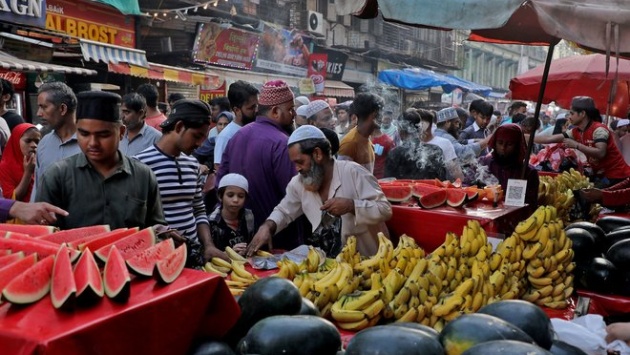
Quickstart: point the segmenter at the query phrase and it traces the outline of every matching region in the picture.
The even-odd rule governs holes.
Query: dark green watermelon
[[[217,341],[213,341],[209,341],[203,342],[193,347],[189,353],[189,355],[236,355],[234,351],[225,343]]]
[[[512,340],[496,340],[478,344],[464,351],[461,355],[551,355],[552,353],[535,345]]]
[[[444,350],[441,344],[432,336],[426,332],[404,327],[380,326],[376,326],[359,331],[350,341],[347,346],[345,352],[346,355],[396,355],[402,354],[407,355],[444,355]]]
[[[595,257],[597,257],[597,250],[594,237],[592,236],[590,232],[584,229],[578,227],[566,230],[566,236],[572,240],[572,248],[574,252],[574,256],[573,260],[578,264],[588,264]]]
[[[614,265],[607,259],[598,257],[593,259],[584,277],[584,284],[588,290],[589,290],[601,293],[612,293],[617,287],[616,283],[618,282],[618,272]]]
[[[553,341],[550,351],[553,355],[587,355],[587,353],[583,351],[579,348],[557,339]]]
[[[595,242],[599,247],[598,249],[601,253],[605,253],[607,249],[604,245],[605,245],[606,234],[603,229],[594,223],[586,221],[577,221],[579,222],[574,222],[565,227],[565,231],[574,228],[581,228],[588,231],[594,238]]]
[[[319,311],[312,301],[304,297],[302,299],[301,307],[298,313],[296,314],[301,315],[307,315],[320,316],[320,312]]]
[[[630,271],[619,271],[618,277],[619,279],[615,293],[622,296],[629,297],[630,297]]]
[[[618,270],[630,271],[630,239],[625,239],[627,240],[622,240],[612,245],[606,254],[606,259],[610,261]]]
[[[596,225],[597,225],[603,229],[606,234],[618,228],[626,226],[630,226],[630,218],[626,218],[617,216],[605,216],[596,221]]]
[[[606,237],[605,248],[604,253],[606,254],[612,245],[613,245],[621,241],[630,239],[630,228],[626,228],[628,229],[621,229],[613,231],[607,234]]]
[[[436,338],[437,339],[439,339],[439,332],[438,332],[434,329],[428,326],[421,324],[413,322],[393,322],[395,323],[390,323],[389,326],[396,326],[413,329],[421,331],[423,331]]]

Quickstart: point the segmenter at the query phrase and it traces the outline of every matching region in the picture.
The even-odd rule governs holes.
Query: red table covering
[[[393,216],[387,223],[391,238],[395,241],[400,235],[405,234],[415,239],[426,252],[431,252],[444,242],[447,231],[461,235],[464,226],[468,220],[477,220],[489,235],[498,234],[509,236],[518,222],[527,218],[530,214],[527,207],[520,207],[506,206],[501,203],[496,207],[486,202],[473,202],[461,208],[453,208],[449,206],[444,206],[433,209],[424,209],[417,207],[393,205]]]
[[[77,307],[72,311],[62,311],[54,309],[48,296],[33,305],[21,307],[6,303],[0,306],[0,354],[185,354],[194,338],[198,336],[218,338],[233,326],[240,314],[240,310],[223,279],[216,275],[186,268],[175,281],[168,285],[158,285],[154,279],[133,279],[131,285],[131,296],[126,303],[116,303],[106,298],[89,307]]]

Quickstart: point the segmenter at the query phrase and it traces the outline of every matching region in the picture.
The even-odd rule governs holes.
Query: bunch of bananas
[[[575,267],[573,259],[572,241],[565,235],[563,221],[558,218],[555,206],[540,206],[528,219],[518,224],[514,232],[527,244],[522,254],[522,258],[527,261],[526,271],[529,288],[522,296],[523,299],[542,306],[557,309],[567,308],[567,301],[573,292],[573,276],[572,272]]]
[[[229,262],[220,258],[214,257],[202,267],[205,272],[211,272],[219,275],[224,278],[231,277],[226,282],[230,290],[233,295],[241,295],[247,287],[256,281],[258,277],[245,270],[246,259],[235,251],[230,247],[226,247],[225,251],[231,261]],[[256,255],[259,256],[264,257],[273,256],[270,253],[263,251],[258,251]]]
[[[347,330],[358,331],[368,327],[376,325],[381,318],[381,312],[384,308],[385,304],[382,299],[383,287],[364,291],[356,291],[349,294],[343,295],[331,305],[331,316],[335,321],[339,328]]]
[[[575,204],[575,197],[573,191],[585,188],[589,188],[593,186],[588,177],[586,177],[571,167],[570,171],[565,171],[555,177],[545,176],[540,176],[540,181],[538,195],[538,199],[539,205],[551,205],[555,207],[557,211],[557,216],[566,223],[572,221],[569,212]],[[592,204],[589,214],[593,220],[599,213],[601,206],[597,204]]]

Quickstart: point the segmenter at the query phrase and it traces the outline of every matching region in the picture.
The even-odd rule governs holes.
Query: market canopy
[[[481,95],[486,96],[492,91],[492,88],[471,82],[452,75],[441,74],[433,71],[420,68],[408,68],[404,69],[391,69],[378,72],[378,79],[386,84],[405,89],[412,90],[419,90],[428,89],[434,87],[441,87],[444,92],[449,93],[458,88],[466,92],[473,92]]]
[[[72,67],[60,65],[45,63],[29,60],[21,59],[0,51],[0,68],[20,72],[57,72],[67,74],[90,75],[95,75],[98,73],[94,70],[77,67]]]

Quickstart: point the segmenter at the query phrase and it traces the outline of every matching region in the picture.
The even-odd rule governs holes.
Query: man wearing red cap
[[[230,173],[236,173],[244,176],[249,182],[249,197],[245,206],[253,211],[256,228],[261,225],[284,196],[287,185],[296,172],[295,166],[289,158],[287,144],[289,131],[292,127],[295,114],[294,94],[283,80],[269,81],[262,87],[258,100],[259,109],[256,121],[241,128],[230,140],[226,147],[217,176],[217,185],[222,177]],[[275,247],[286,249],[291,249],[299,244],[299,239],[294,237],[299,233],[296,227],[291,227],[274,237]],[[282,237],[285,235],[293,237]]]

